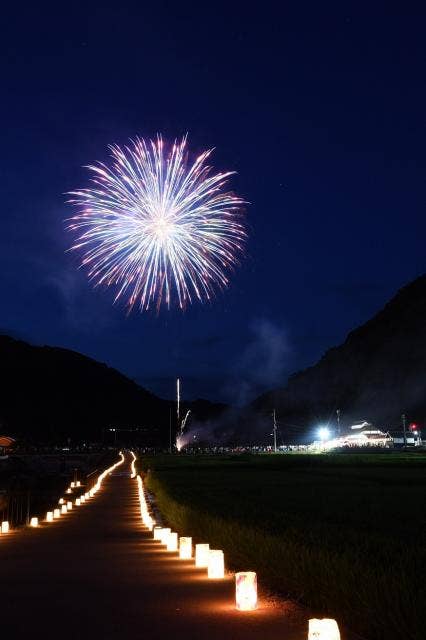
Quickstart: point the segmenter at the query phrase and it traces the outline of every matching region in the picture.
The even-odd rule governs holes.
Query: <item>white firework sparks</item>
[[[160,134],[154,142],[139,138],[123,148],[113,145],[109,147],[113,161],[109,167],[101,163],[87,167],[92,173],[93,187],[69,192],[72,197],[68,202],[78,207],[78,213],[70,219],[68,228],[78,235],[71,249],[83,251],[82,266],[87,267],[89,278],[100,285],[114,286],[116,290],[115,300],[125,297],[130,310],[136,305],[142,310],[148,310],[152,306],[160,307],[164,302],[169,308],[175,299],[181,309],[196,299],[203,301],[211,299],[217,289],[224,289],[228,284],[228,271],[237,264],[244,250],[246,235],[243,212],[245,201],[225,188],[229,178],[234,172],[214,173],[207,162],[212,150],[203,151],[192,163],[188,162],[186,136],[167,149]]]

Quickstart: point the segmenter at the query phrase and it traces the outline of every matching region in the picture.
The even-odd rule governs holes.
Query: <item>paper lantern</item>
[[[168,537],[167,540],[167,550],[172,552],[176,552],[178,549],[178,534],[175,532],[171,532]]]
[[[69,487],[66,491],[67,494],[71,494],[72,493],[72,489],[70,488]]]
[[[7,521],[3,521],[1,525],[1,533],[4,534],[9,532],[9,522]]]
[[[64,505],[64,499],[62,498],[60,498],[58,502],[58,504],[62,505],[63,503]]]
[[[88,500],[89,500],[90,496],[89,492],[88,492],[86,493],[85,494],[85,499]]]
[[[59,508],[55,508],[53,514],[53,516],[55,519],[60,517],[60,510]]]
[[[77,487],[80,487],[81,486],[81,482],[79,481],[77,481],[76,484]]]
[[[61,513],[63,514],[67,513],[67,505],[65,504],[63,504],[61,508]]]
[[[171,533],[171,529],[169,528],[163,528],[160,536],[160,540],[162,544],[167,544],[167,540],[170,533]]]
[[[220,579],[224,578],[224,556],[223,551],[219,550],[209,550],[208,573],[208,578],[213,579]]]
[[[73,506],[72,502],[70,501],[68,501],[67,504],[67,510],[72,510]]]
[[[76,506],[80,506],[81,505],[81,501],[80,498],[76,498],[75,502]]]
[[[85,495],[82,495],[80,498],[80,504],[81,504],[85,503],[86,497],[85,499]]]
[[[192,558],[192,537],[180,537],[179,542],[179,555],[180,559],[182,559],[187,560]]]
[[[53,513],[52,511],[48,511],[46,514],[46,521],[48,522],[52,522],[53,520]]]
[[[70,487],[73,488],[75,487],[75,482],[71,482]]]
[[[235,575],[236,597],[236,609],[243,611],[251,611],[257,609],[257,577],[255,572],[237,572]]]
[[[328,619],[310,619],[309,623],[308,640],[340,640],[340,634],[338,626],[336,620],[332,619]]]
[[[160,526],[155,526],[153,530],[153,536],[154,540],[160,540],[161,538],[161,533],[163,528]]]
[[[30,526],[33,527],[38,527],[38,517],[32,517],[30,521]]]
[[[199,543],[195,545],[195,566],[199,568],[204,568],[208,567],[209,553],[210,549],[209,548],[209,544],[203,543]]]

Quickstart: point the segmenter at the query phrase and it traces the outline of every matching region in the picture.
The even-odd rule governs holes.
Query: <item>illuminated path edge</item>
[[[137,481],[130,478],[131,455],[127,454],[125,462],[106,478],[90,508],[83,508],[52,524],[35,529],[25,529],[6,540],[0,540],[0,593],[3,613],[2,636],[19,640],[30,637],[66,640],[93,638],[129,640],[145,636],[151,639],[172,639],[239,640],[301,640],[307,637],[307,618],[291,603],[264,603],[257,611],[248,613],[235,611],[233,578],[212,582],[205,578],[205,570],[195,569],[192,561],[180,560],[152,539],[152,535],[141,523]]]

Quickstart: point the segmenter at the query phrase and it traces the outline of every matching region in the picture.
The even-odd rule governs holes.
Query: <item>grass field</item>
[[[426,456],[397,454],[381,455],[368,454],[300,455],[214,456],[163,456],[143,458],[140,463],[150,490],[155,493],[158,506],[169,523],[180,532],[225,550],[228,568],[239,570],[257,570],[261,584],[274,592],[291,596],[311,608],[315,614],[332,616],[369,640],[424,639],[426,635],[426,516]]]

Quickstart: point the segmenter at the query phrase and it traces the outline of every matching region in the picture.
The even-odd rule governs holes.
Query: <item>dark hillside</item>
[[[102,441],[112,437],[107,430],[112,427],[125,428],[137,427],[141,429],[137,436],[140,445],[169,445],[169,408],[173,408],[172,413],[174,417],[174,403],[160,399],[114,369],[78,353],[65,349],[45,346],[39,347],[2,335],[0,339],[0,424],[3,431],[35,440],[54,442],[68,438],[72,440],[84,438]],[[203,401],[183,405],[189,407],[200,421],[220,412],[223,407]],[[125,431],[118,438],[125,438]]]
[[[343,344],[328,351],[317,364],[292,376],[286,387],[262,395],[251,405],[256,411],[264,413],[276,408],[281,423],[298,424],[301,431],[320,421],[328,421],[340,409],[344,422],[360,419],[367,419],[385,427],[398,426],[401,413],[405,412],[409,418],[424,424],[426,420],[426,275],[423,275],[399,291],[382,310],[366,323],[350,333]]]

